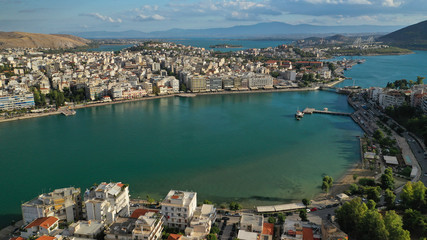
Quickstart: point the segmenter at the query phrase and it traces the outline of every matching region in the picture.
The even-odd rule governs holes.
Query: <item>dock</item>
[[[335,115],[346,116],[351,116],[351,113],[340,112],[330,111],[326,108],[323,109],[325,110],[317,110],[314,108],[305,108],[303,111],[304,114],[314,114],[312,113],[325,114]]]
[[[70,108],[61,108],[60,110],[59,108],[59,112],[62,112],[60,113],[66,116],[72,116],[76,114],[76,111]]]

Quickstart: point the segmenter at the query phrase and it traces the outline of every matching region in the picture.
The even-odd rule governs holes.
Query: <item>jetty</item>
[[[195,94],[188,93],[182,93],[184,94],[180,94],[177,96],[182,97],[189,98],[190,97],[194,97],[198,96]]]
[[[60,113],[66,116],[71,116],[76,114],[76,111],[70,108],[60,108],[59,111]]]
[[[305,108],[303,111],[304,114],[314,114],[312,113],[325,114],[335,115],[346,116],[351,116],[351,113],[341,112],[329,111],[328,108],[324,108],[323,110],[317,110],[314,108]]]

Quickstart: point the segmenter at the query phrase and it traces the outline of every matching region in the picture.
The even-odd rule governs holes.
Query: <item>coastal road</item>
[[[427,172],[427,158],[425,158],[424,153],[424,149],[419,145],[417,141],[406,132],[402,134],[406,139],[411,149],[413,154],[417,160],[421,168],[420,171],[421,171],[421,175],[420,179],[427,187],[427,176],[425,175]]]

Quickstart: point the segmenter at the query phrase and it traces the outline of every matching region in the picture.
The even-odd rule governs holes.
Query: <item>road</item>
[[[402,134],[406,139],[411,149],[413,154],[417,160],[421,168],[421,175],[420,179],[427,187],[427,175],[426,177],[427,169],[427,160],[424,155],[424,149],[419,145],[417,141],[406,132]]]

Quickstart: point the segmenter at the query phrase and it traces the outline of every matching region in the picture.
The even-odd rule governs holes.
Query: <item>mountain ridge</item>
[[[16,32],[0,32],[0,49],[9,48],[50,48],[54,49],[63,48],[70,48],[86,46],[92,41],[80,37],[64,34],[42,34],[38,33]]]
[[[389,44],[397,46],[411,49],[416,50],[427,50],[427,20],[420,22],[403,28],[386,35],[379,38],[379,40]]]

